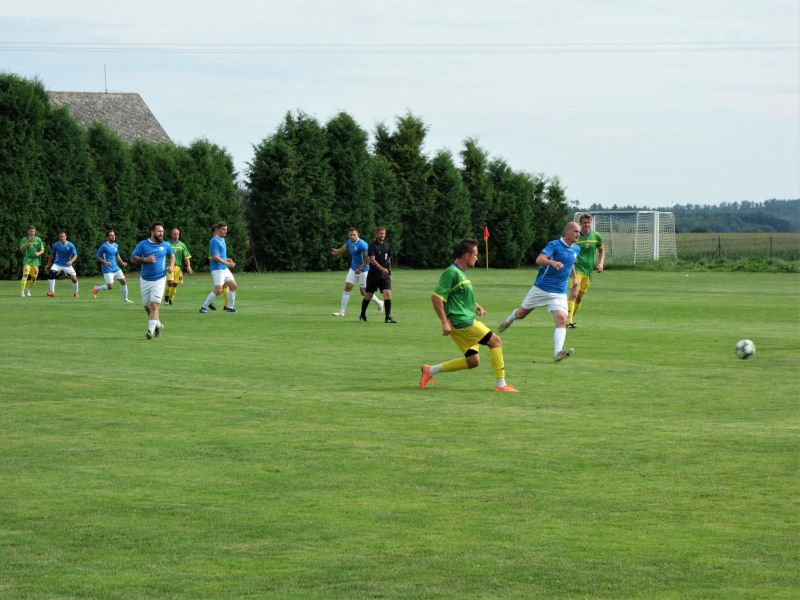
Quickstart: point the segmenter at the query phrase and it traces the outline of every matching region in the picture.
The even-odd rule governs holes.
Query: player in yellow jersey
[[[191,255],[188,248],[183,241],[180,240],[180,230],[176,227],[172,227],[170,234],[170,240],[169,242],[175,256],[175,264],[172,270],[166,274],[166,286],[165,303],[172,306],[178,285],[183,284],[183,266],[185,262],[187,274],[193,274],[191,263]]]
[[[45,250],[43,242],[36,234],[36,227],[32,225],[28,228],[27,237],[21,239],[19,243],[20,250],[23,254],[23,271],[20,283],[20,297],[31,296],[32,294],[31,290],[37,279],[42,256]]]
[[[580,248],[580,253],[576,261],[575,266],[577,281],[571,276],[568,286],[570,293],[568,304],[569,311],[568,316],[568,328],[575,328],[574,315],[578,312],[584,296],[589,288],[593,271],[595,267],[595,258],[598,257],[596,269],[599,273],[603,272],[604,266],[605,250],[602,238],[598,233],[592,230],[592,216],[586,212],[579,216],[580,230],[580,236],[576,243]]]

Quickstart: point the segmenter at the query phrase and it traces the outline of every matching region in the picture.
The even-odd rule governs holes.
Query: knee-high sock
[[[392,300],[390,299],[386,299],[388,300],[384,300],[385,314],[387,318],[391,316]]]
[[[102,284],[104,285],[99,286],[98,285],[96,290],[97,292],[109,290],[107,284]]]
[[[563,348],[566,336],[566,327],[557,327],[554,332],[554,355],[561,351]]]
[[[350,292],[346,291],[343,291],[340,304],[340,313],[345,313],[348,304],[350,299]]]
[[[79,285],[78,282],[76,282],[72,284],[72,288],[73,294],[74,294],[78,293],[79,289]]]
[[[25,291],[27,283],[28,283],[28,277],[27,275],[23,275],[20,281],[20,286],[19,284],[20,292],[21,294]]]
[[[570,300],[569,302],[568,300],[568,321],[570,324],[573,320],[574,314],[576,310],[576,305],[575,301]]]
[[[582,303],[582,299],[580,300],[576,300],[574,304],[574,308],[572,314],[572,318],[578,312],[580,308]],[[570,321],[572,320],[571,318]]]
[[[206,308],[216,299],[217,295],[213,290],[212,290],[207,297],[202,306]]]
[[[127,285],[121,285],[123,284],[120,285],[121,295],[123,300],[127,300],[128,298],[128,289]]]
[[[382,302],[378,296],[374,294],[373,295],[371,299],[377,306],[381,306]]]
[[[467,358],[461,357],[431,367],[430,372],[434,375],[440,372],[451,372],[468,369]]]
[[[235,298],[236,294],[234,290],[229,290],[228,295],[228,304],[225,305],[229,307],[229,308],[233,308],[235,303]]]
[[[363,299],[362,299],[360,316],[365,317],[366,317],[366,311],[369,305],[369,301],[365,298]]]
[[[489,348],[490,354],[490,359],[492,367],[496,380],[504,382],[499,385],[505,385],[505,378],[504,357],[502,347]]]
[[[55,284],[56,280],[54,279],[48,279],[48,287],[50,292],[54,292],[55,290]]]

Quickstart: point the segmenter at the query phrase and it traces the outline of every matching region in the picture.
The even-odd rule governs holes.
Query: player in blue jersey
[[[227,248],[225,239],[228,232],[228,224],[220,221],[214,228],[214,234],[209,244],[210,270],[214,286],[199,310],[200,313],[207,313],[210,306],[216,297],[222,292],[224,287],[228,286],[228,301],[224,308],[225,312],[237,312],[234,308],[237,285],[230,268],[235,267],[235,262],[227,256]]]
[[[131,255],[131,261],[140,265],[140,285],[142,302],[145,310],[148,315],[148,328],[146,334],[147,339],[160,336],[163,326],[159,318],[160,304],[163,298],[167,271],[173,269],[175,257],[170,244],[164,241],[164,227],[162,222],[154,222],[151,227],[149,239],[141,240],[137,245]],[[167,257],[169,257],[168,264],[164,264]]]
[[[66,232],[63,230],[58,233],[59,240],[53,244],[45,269],[48,274],[48,289],[47,296],[51,297],[55,297],[55,286],[56,278],[61,274],[68,276],[72,283],[72,289],[73,297],[79,298],[79,289],[77,275],[73,265],[77,259],[78,255],[76,248],[73,243],[68,241]]]
[[[133,303],[128,297],[128,289],[125,275],[120,267],[129,265],[121,257],[119,253],[119,247],[116,241],[116,236],[114,230],[106,231],[107,239],[98,249],[96,253],[96,258],[101,267],[101,271],[105,282],[102,286],[94,286],[92,290],[92,295],[95,300],[99,291],[105,291],[113,289],[113,285],[114,281],[119,280],[122,298],[123,303]]]
[[[580,235],[580,225],[572,220],[565,225],[562,238],[549,242],[536,259],[536,263],[540,268],[534,284],[524,299],[520,307],[513,310],[507,318],[499,324],[498,331],[503,333],[516,319],[524,319],[534,308],[546,306],[552,314],[555,325],[554,340],[554,361],[558,362],[572,355],[574,348],[564,349],[568,319],[567,287],[568,279],[576,274],[574,265],[581,249],[576,244]]]
[[[348,250],[351,256],[350,266],[341,298],[339,311],[332,313],[334,317],[344,317],[346,309],[350,299],[350,294],[354,285],[358,282],[361,295],[365,297],[370,260],[368,256],[369,244],[359,238],[357,228],[351,227],[348,231],[348,240],[340,247],[331,249],[331,255],[336,256]],[[383,302],[373,295],[372,300],[378,307],[378,312],[383,312]]]

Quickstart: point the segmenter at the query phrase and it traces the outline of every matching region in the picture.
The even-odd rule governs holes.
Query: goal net
[[[663,258],[677,258],[674,213],[662,211],[599,211],[590,213],[593,218],[593,229],[602,236],[606,252],[605,264],[632,265],[650,261],[657,261]],[[581,213],[576,211],[575,216],[576,222]]]

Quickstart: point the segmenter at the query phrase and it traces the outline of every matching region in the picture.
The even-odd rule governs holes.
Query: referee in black
[[[385,323],[390,324],[398,323],[392,317],[391,309],[392,305],[390,246],[385,240],[386,236],[386,228],[380,225],[376,230],[376,240],[369,245],[368,252],[370,267],[367,276],[365,295],[362,300],[360,321],[367,322],[366,311],[373,296],[377,290],[381,290],[384,300],[384,309]]]

